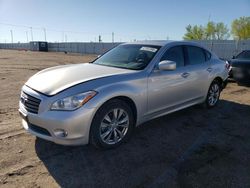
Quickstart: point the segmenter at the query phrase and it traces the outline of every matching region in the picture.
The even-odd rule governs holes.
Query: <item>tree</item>
[[[189,25],[186,28],[186,33],[184,37],[182,37],[186,40],[200,40],[204,39],[204,30],[202,26],[196,26],[198,25],[193,26]]]
[[[205,27],[201,26],[193,25],[195,26],[188,25],[186,28],[186,33],[183,38],[186,40],[204,40],[202,39],[209,40],[224,40],[229,38],[230,36],[229,30],[225,24],[221,22],[218,23],[212,22],[211,21],[207,23]]]
[[[250,39],[250,17],[240,17],[239,19],[235,19],[232,23],[231,30],[232,28],[232,33],[235,39],[241,40],[244,39]]]
[[[229,30],[225,24],[221,22],[220,22],[216,24],[215,31],[215,39],[218,40],[225,40],[229,38],[230,36]]]
[[[206,26],[205,31],[204,31],[206,36],[205,39],[208,40],[214,40],[215,38],[216,24],[213,22],[209,21]]]

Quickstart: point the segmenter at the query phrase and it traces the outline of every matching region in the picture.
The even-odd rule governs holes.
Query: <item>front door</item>
[[[181,104],[186,102],[191,96],[191,87],[190,87],[193,83],[194,79],[192,75],[188,71],[187,67],[185,66],[184,47],[182,46],[176,46],[167,50],[163,56],[160,61],[166,60],[170,60],[176,62],[177,66],[176,70],[170,71],[153,70],[148,78],[148,114],[152,114],[156,112],[159,112],[174,108]]]

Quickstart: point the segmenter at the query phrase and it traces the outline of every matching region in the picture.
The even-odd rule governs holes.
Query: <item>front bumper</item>
[[[83,145],[88,144],[89,140],[89,134],[91,123],[95,113],[95,108],[84,108],[84,106],[74,111],[46,111],[38,112],[37,114],[28,112],[24,107],[24,106],[20,101],[19,106],[19,112],[22,118],[22,124],[25,129],[30,133],[38,137],[58,144],[67,145]],[[67,134],[57,134],[58,130],[63,130]],[[44,105],[41,103],[45,102],[43,98],[40,105]],[[34,95],[35,91],[32,91]],[[42,94],[36,93],[38,95]]]

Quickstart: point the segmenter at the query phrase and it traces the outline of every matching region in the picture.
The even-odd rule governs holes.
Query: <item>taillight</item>
[[[225,68],[229,70],[230,69],[230,65],[226,60]]]

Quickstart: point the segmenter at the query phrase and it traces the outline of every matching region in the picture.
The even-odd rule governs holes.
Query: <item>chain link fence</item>
[[[55,52],[68,52],[72,53],[91,54],[101,54],[110,49],[122,43],[96,43],[72,42],[68,42],[66,43],[48,43],[48,51]],[[249,49],[250,51],[250,40],[234,41],[236,40],[212,40],[206,41],[201,40],[197,41],[194,41],[206,47],[217,54],[220,58],[229,59],[234,55],[235,55],[243,50]],[[30,43],[0,43],[0,49],[9,49],[26,50],[30,50]]]

